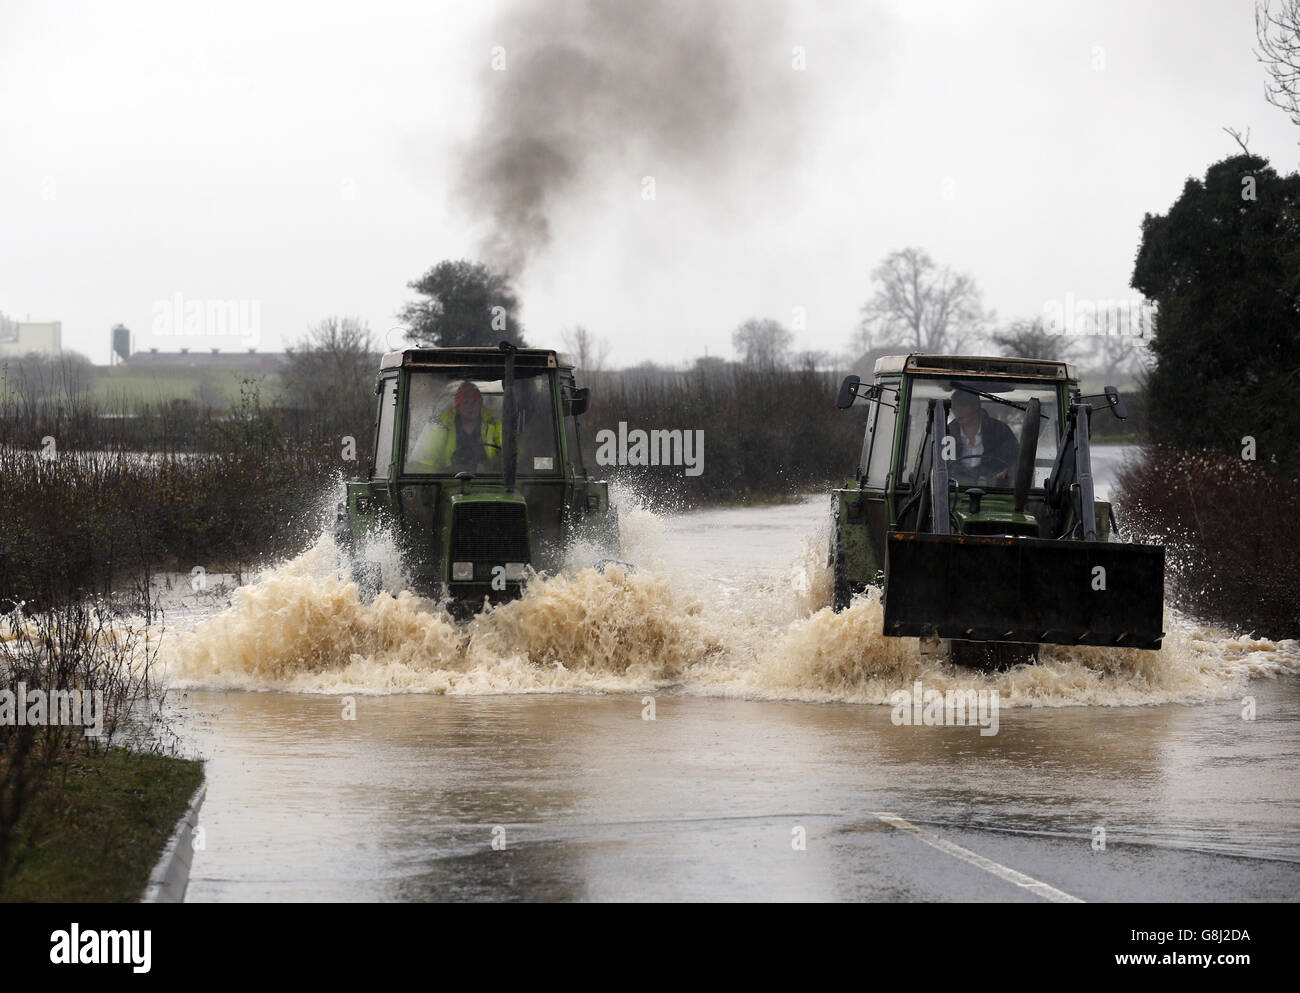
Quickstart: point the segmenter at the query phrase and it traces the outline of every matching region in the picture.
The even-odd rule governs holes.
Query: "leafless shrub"
[[[1119,476],[1116,501],[1122,522],[1166,545],[1168,568],[1167,590],[1174,603],[1202,619],[1273,638],[1300,638],[1300,612],[1296,607],[1296,591],[1300,586],[1300,536],[1293,524],[1300,516],[1300,482],[1267,465],[1217,452],[1151,448],[1143,461],[1127,468]]]
[[[164,714],[165,690],[157,676],[157,647],[147,630],[125,624],[94,603],[70,602],[30,615],[16,609],[0,618],[0,693],[9,694],[10,709],[0,721],[0,890],[37,840],[21,829],[22,817],[37,795],[52,785],[61,755],[72,752],[94,757],[116,746],[161,752],[175,749],[176,736]],[[33,699],[36,692],[42,693],[43,711],[25,710],[20,724],[17,711],[25,697]]]

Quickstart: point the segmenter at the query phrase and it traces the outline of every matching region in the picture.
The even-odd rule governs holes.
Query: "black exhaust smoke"
[[[484,227],[479,254],[490,265],[515,277],[551,242],[555,213],[579,202],[593,180],[625,182],[628,196],[638,196],[643,175],[653,175],[677,190],[716,191],[738,163],[770,162],[798,145],[800,96],[806,88],[791,67],[792,39],[783,32],[783,9],[771,0],[637,0],[533,0],[510,8],[493,28],[488,47],[496,49],[497,70],[485,66],[486,110],[462,163],[458,199]]]

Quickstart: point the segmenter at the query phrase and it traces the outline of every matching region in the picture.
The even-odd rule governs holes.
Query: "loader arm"
[[[946,535],[951,534],[951,521],[949,503],[949,481],[948,462],[943,456],[943,441],[947,435],[948,400],[932,399],[929,403],[928,417],[930,441],[932,450],[931,469],[929,474],[931,515],[934,533]]]
[[[1094,492],[1090,448],[1090,408],[1087,404],[1072,403],[1067,417],[1065,437],[1046,485],[1047,504],[1056,512],[1054,531],[1060,532],[1060,517],[1069,514],[1074,518],[1069,537],[1090,541],[1098,540],[1094,508]]]

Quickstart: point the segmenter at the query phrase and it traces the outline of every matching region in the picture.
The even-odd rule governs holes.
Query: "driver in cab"
[[[412,461],[418,465],[417,471],[431,472],[499,470],[502,444],[502,423],[491,411],[484,409],[482,392],[473,383],[466,381],[461,384],[454,397],[453,406],[436,419],[417,447]]]
[[[1007,424],[991,416],[983,410],[978,395],[958,388],[951,398],[952,419],[947,423],[947,434],[957,440],[956,460],[971,459],[971,465],[976,464],[973,457],[980,456],[990,460],[989,468],[997,471],[993,475],[993,480],[1006,482],[1017,459],[1019,446],[1013,431]]]

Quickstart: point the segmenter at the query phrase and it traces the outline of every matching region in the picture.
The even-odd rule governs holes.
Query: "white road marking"
[[[872,812],[872,816],[896,828],[913,834],[926,844],[984,870],[1002,879],[1024,888],[1049,901],[1064,903],[1083,903],[1084,901],[1049,885],[923,830],[895,814],[886,812]]]

